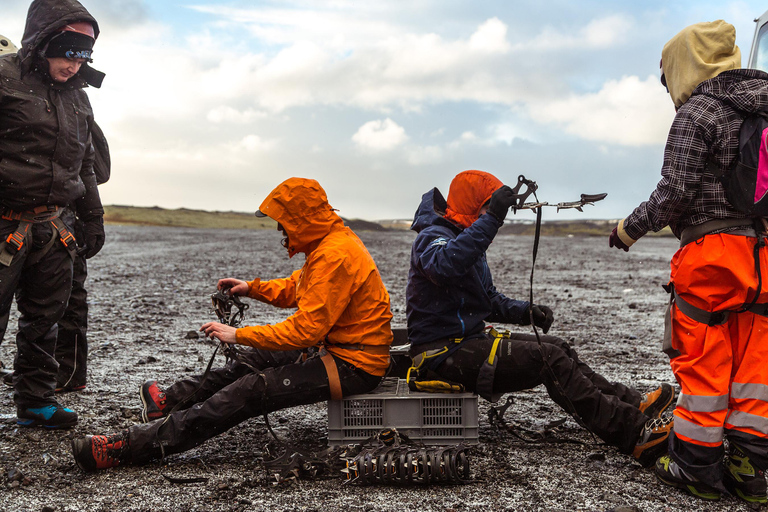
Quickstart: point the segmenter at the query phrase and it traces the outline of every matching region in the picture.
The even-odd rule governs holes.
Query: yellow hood
[[[687,27],[672,38],[664,47],[662,53],[662,72],[665,76],[670,95],[676,108],[682,106],[701,82],[713,78],[724,71],[741,68],[741,53],[739,47],[735,45],[735,28],[721,19],[713,22],[702,22]]]

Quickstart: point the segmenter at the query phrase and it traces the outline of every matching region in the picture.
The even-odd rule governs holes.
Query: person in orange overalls
[[[659,182],[654,192],[613,230],[608,244],[625,251],[648,231],[658,231],[668,225],[682,243],[671,262],[672,300],[668,318],[671,327],[664,347],[681,390],[675,413],[675,423],[668,456],[661,457],[654,468],[660,481],[706,499],[719,499],[726,490],[749,502],[767,503],[764,471],[768,466],[768,321],[764,307],[768,300],[768,263],[764,236],[754,229],[753,221],[730,205],[721,181],[710,170],[712,166],[727,174],[739,154],[739,129],[746,114],[768,109],[768,73],[741,68],[741,57],[733,26],[720,20],[689,26],[668,42],[662,51],[662,84],[666,86],[677,111],[669,135]]]
[[[150,421],[113,435],[95,435],[73,440],[73,454],[78,465],[87,472],[125,464],[137,464],[190,449],[248,419],[276,410],[369,392],[379,384],[389,365],[389,348],[393,338],[389,297],[374,261],[360,240],[329,205],[325,192],[316,180],[291,177],[273,190],[260,206],[257,216],[268,216],[277,222],[290,257],[302,252],[307,257],[302,268],[283,279],[245,281],[229,278],[218,281],[218,289],[229,289],[230,294],[248,297],[280,307],[297,309],[287,320],[274,324],[236,328],[216,322],[205,323],[200,330],[224,343],[245,345],[254,349],[243,351],[244,357],[204,376],[182,381],[163,391],[154,380],[142,385],[143,418]],[[310,357],[303,359],[302,350],[314,349]]]

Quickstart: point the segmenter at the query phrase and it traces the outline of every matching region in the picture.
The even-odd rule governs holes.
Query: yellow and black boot
[[[750,460],[748,456],[743,449],[734,443],[730,443],[730,452],[725,461],[724,475],[723,482],[729,492],[750,503],[768,503],[768,499],[767,494],[768,486],[766,482],[764,471],[756,467]]]

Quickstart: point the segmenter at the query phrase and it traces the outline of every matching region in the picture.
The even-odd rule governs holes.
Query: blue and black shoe
[[[35,407],[22,409],[17,408],[17,424],[21,426],[30,427],[42,427],[54,429],[61,428],[69,428],[77,424],[78,420],[77,412],[57,404],[52,404],[39,407]]]

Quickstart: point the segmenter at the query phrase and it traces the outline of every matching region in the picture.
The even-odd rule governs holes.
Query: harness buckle
[[[76,243],[75,238],[70,231],[65,228],[63,229],[58,229],[60,236],[60,240],[62,244],[65,248],[70,249],[70,243]],[[59,228],[56,224],[52,222],[55,228]]]
[[[6,240],[7,245],[12,247],[18,252],[23,246],[26,236],[18,231],[14,231],[13,233],[9,234]]]
[[[723,324],[727,320],[728,312],[724,311],[718,311],[714,312],[710,312],[710,317],[707,323],[708,326],[715,326]]]

